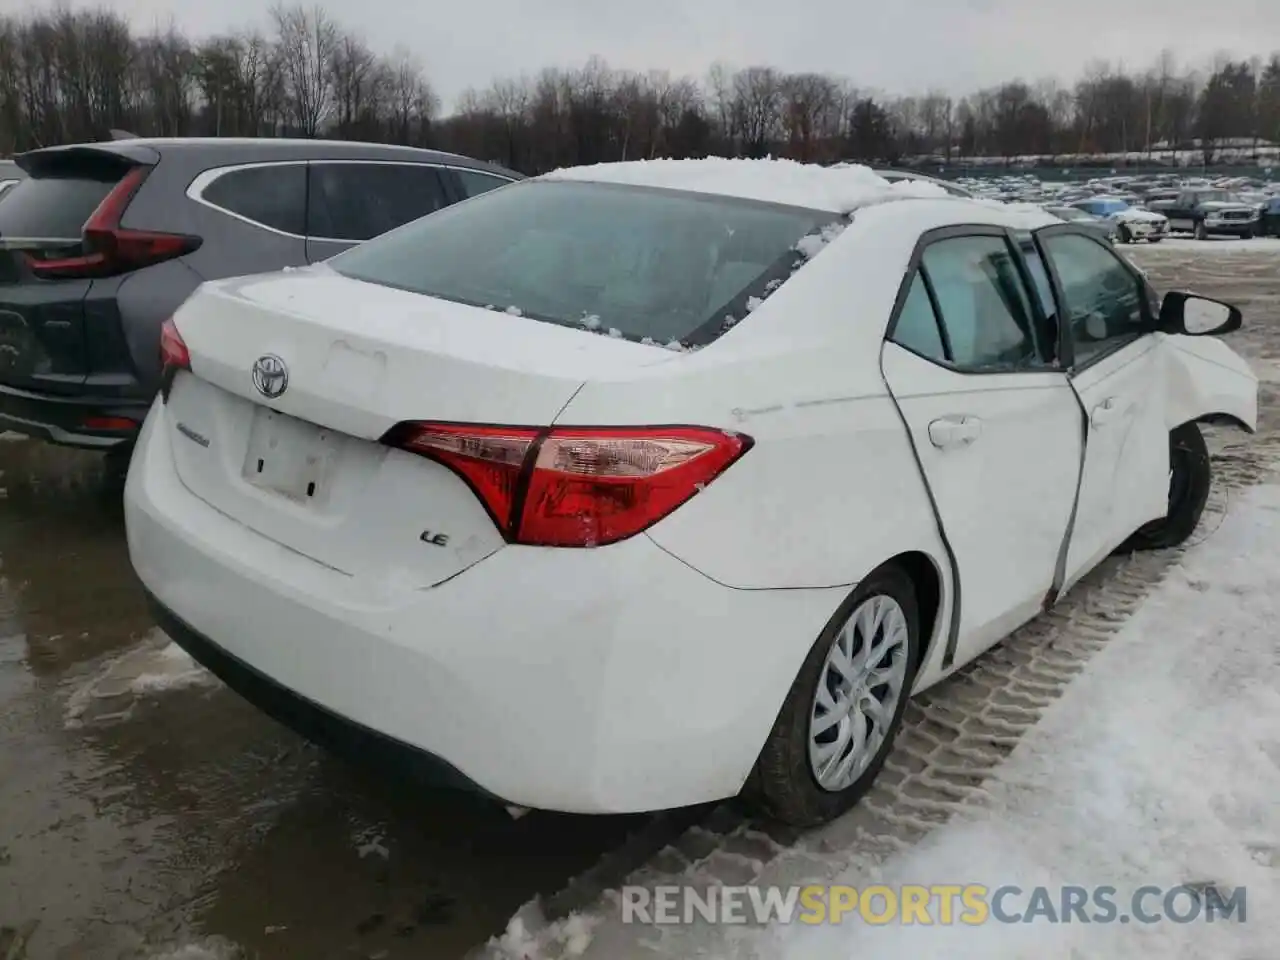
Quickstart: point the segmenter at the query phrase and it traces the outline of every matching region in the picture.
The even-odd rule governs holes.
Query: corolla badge
[[[285,392],[288,386],[288,370],[283,360],[278,356],[271,354],[267,354],[258,358],[252,366],[252,378],[255,387],[263,396],[272,399],[279,397]]]

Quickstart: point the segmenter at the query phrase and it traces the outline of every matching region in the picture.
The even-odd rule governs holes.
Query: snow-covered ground
[[[526,938],[517,921],[501,945],[504,956],[581,956],[623,960],[654,956],[796,960],[917,957],[1049,960],[1071,958],[1261,960],[1275,957],[1280,932],[1280,647],[1275,628],[1280,618],[1280,486],[1272,484],[1231,493],[1225,510],[1140,605],[954,816],[916,843],[849,868],[843,852],[795,859],[779,883],[897,884],[1050,887],[1054,897],[1063,885],[1115,887],[1121,914],[1127,912],[1129,894],[1144,886],[1214,885],[1223,891],[1246,887],[1246,922],[1064,924],[900,925],[869,926],[856,918],[838,926],[623,928],[616,908],[570,919],[557,937]]]
[[[1127,892],[1149,884],[1168,888],[1186,883],[1248,888],[1245,923],[1061,925],[905,926],[789,927],[752,944],[762,955],[801,960],[836,957],[928,957],[1048,960],[1055,957],[1274,958],[1280,934],[1280,666],[1280,552],[1280,486],[1264,486],[1241,495],[1216,533],[1191,551],[989,780],[982,805],[937,830],[920,846],[886,862],[874,882],[893,884],[979,883],[989,886],[1111,886]],[[857,872],[837,881],[862,886],[873,878]]]
[[[1232,254],[1255,254],[1263,253],[1280,254],[1280,238],[1271,237],[1246,239],[1230,237],[1211,237],[1203,242],[1188,236],[1171,236],[1154,245],[1148,244],[1135,245],[1132,249],[1142,249],[1145,255],[1156,255],[1163,251],[1175,251],[1185,254],[1190,252],[1209,255]]]

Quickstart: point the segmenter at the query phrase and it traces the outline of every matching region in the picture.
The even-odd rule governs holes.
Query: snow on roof
[[[746,159],[708,158],[678,160],[662,159],[609,163],[558,169],[539,178],[546,180],[567,180],[625,184],[706,193],[846,213],[866,203],[902,197],[943,198],[950,196],[941,187],[926,181],[906,180],[891,184],[866,166],[847,164],[828,167],[783,159]]]
[[[1007,202],[989,198],[975,198],[966,202],[972,205],[987,208],[993,212],[998,222],[1013,229],[1034,230],[1047,226],[1062,223],[1061,219],[1037,203],[1027,202]],[[1060,207],[1063,205],[1054,203],[1049,206]]]

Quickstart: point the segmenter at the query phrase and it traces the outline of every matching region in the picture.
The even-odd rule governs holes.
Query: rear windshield
[[[699,345],[710,341],[745,313],[751,296],[762,297],[804,261],[796,249],[799,240],[840,218],[833,213],[709,195],[586,182],[534,181],[490,192],[430,215],[330,259],[328,265],[344,276],[462,303],[517,313],[532,319],[599,329],[628,339]]]
[[[77,176],[73,177],[55,176],[30,177],[12,185],[0,193],[0,241],[25,239],[63,239],[76,243],[81,236],[84,224],[120,178],[113,172],[102,177]]]

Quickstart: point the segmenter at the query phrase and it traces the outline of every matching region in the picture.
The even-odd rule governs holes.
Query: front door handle
[[[1092,409],[1090,420],[1092,427],[1099,428],[1105,426],[1115,420],[1121,414],[1121,408],[1116,398],[1112,397],[1104,400]]]
[[[941,449],[952,449],[969,446],[977,440],[981,434],[982,424],[981,419],[968,415],[953,415],[934,420],[929,425],[928,432],[931,443]]]

